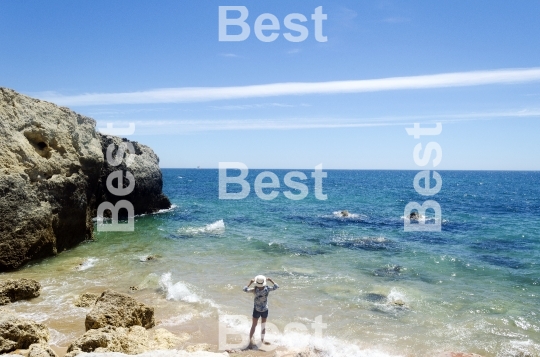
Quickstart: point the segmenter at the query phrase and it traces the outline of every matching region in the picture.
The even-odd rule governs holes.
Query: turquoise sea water
[[[279,328],[274,343],[288,347],[304,344],[325,352],[329,356],[432,356],[443,351],[475,352],[485,356],[540,356],[540,172],[484,172],[442,171],[443,189],[433,197],[442,207],[442,232],[403,232],[404,206],[411,201],[423,202],[426,198],[417,194],[412,186],[416,171],[329,171],[323,185],[327,201],[315,200],[312,184],[308,198],[298,201],[287,200],[282,194],[273,201],[262,201],[253,192],[244,200],[218,200],[218,170],[164,169],[164,190],[174,204],[173,210],[136,218],[135,233],[97,233],[97,240],[1,277],[28,276],[40,278],[44,286],[44,296],[35,301],[14,304],[19,311],[53,326],[57,344],[62,345],[76,334],[86,311],[72,306],[72,301],[78,293],[111,287],[123,292],[136,285],[135,297],[156,306],[162,326],[175,331],[211,330],[211,342],[217,344],[217,322],[220,315],[250,315],[253,299],[240,290],[255,275],[264,274],[273,278],[282,287],[270,295],[270,320]],[[310,325],[319,314],[327,325],[322,338],[313,338]],[[283,334],[284,327],[290,322],[300,322],[308,327],[308,332]],[[260,170],[251,170],[247,180],[252,184]],[[140,260],[150,253],[158,258],[147,262]],[[282,181],[287,171],[273,170]],[[350,217],[340,217],[340,210],[349,210]]]

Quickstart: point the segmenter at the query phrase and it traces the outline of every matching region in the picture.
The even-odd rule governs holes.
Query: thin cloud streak
[[[207,131],[272,130],[326,129],[375,127],[385,126],[410,125],[420,121],[433,123],[437,121],[446,123],[453,122],[477,120],[487,120],[501,118],[540,118],[540,110],[526,110],[499,112],[469,113],[444,115],[419,115],[370,118],[362,118],[350,119],[334,118],[316,119],[294,118],[275,120],[257,119],[235,120],[165,120],[133,121],[137,129],[137,135],[154,135],[188,133]],[[114,127],[127,127],[129,121],[114,121]],[[99,119],[97,128],[105,128],[108,121]]]
[[[354,93],[418,89],[458,87],[463,87],[493,84],[506,84],[531,82],[540,80],[540,68],[524,68],[520,69],[512,69],[481,71],[446,73],[441,74],[362,80],[356,80],[321,82],[297,82],[228,87],[191,87],[158,89],[136,92],[114,93],[95,93],[67,96],[49,92],[36,95],[41,99],[67,106],[81,106],[127,104],[182,103],[269,97],[297,95]]]
[[[311,105],[305,104],[295,105],[291,104],[277,103],[258,103],[256,104],[247,104],[235,105],[215,106],[211,106],[211,108],[221,110],[239,110],[254,109],[269,108],[273,107],[282,108],[305,107],[309,107]]]

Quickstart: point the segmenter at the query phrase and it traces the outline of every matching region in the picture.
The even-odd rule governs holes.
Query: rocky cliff
[[[22,95],[10,89],[0,88],[0,271],[15,269],[33,259],[54,255],[83,241],[93,237],[93,217],[99,204],[111,198],[104,186],[107,175],[113,168],[107,163],[105,155],[109,142],[119,143],[125,139],[102,135],[96,132],[94,120],[76,113],[66,108]],[[135,152],[129,170],[135,177],[135,189],[127,199],[132,199],[136,214],[153,212],[170,207],[170,202],[161,192],[162,180],[157,157],[149,147],[133,142]],[[113,169],[126,169],[125,165]]]

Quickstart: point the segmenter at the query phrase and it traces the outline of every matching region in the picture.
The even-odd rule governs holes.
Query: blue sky
[[[219,161],[240,161],[252,168],[312,168],[321,162],[328,169],[421,169],[413,163],[413,147],[419,142],[437,141],[443,149],[443,159],[437,169],[504,170],[540,170],[540,20],[540,2],[478,1],[303,1],[182,1],[141,1],[26,1],[3,1],[0,6],[0,85],[66,106],[96,119],[100,127],[111,121],[120,126],[135,122],[135,134],[128,137],[151,146],[161,158],[161,167],[217,167]],[[253,33],[254,18],[264,13],[273,13],[281,23],[289,13],[301,13],[308,18],[319,5],[329,18],[322,23],[327,42],[316,42],[312,20],[305,22],[310,34],[304,42],[292,43],[284,39],[282,29],[276,42],[263,43]],[[246,22],[252,27],[251,36],[244,42],[218,42],[218,7],[245,6],[250,13]],[[444,124],[442,135],[414,140],[404,130],[415,122]]]

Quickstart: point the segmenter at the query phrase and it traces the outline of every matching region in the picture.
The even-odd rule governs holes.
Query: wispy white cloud
[[[232,53],[222,53],[219,55],[223,57],[234,58],[239,58],[240,56],[236,54]]]
[[[526,110],[520,110],[493,112],[479,112],[456,114],[417,115],[356,118],[292,118],[272,120],[264,119],[222,120],[153,120],[131,121],[114,121],[114,127],[127,127],[129,122],[135,123],[136,135],[154,135],[188,133],[206,131],[277,130],[322,129],[357,128],[404,125],[408,125],[417,122],[452,122],[478,120],[488,120],[502,118],[540,118],[540,109]],[[109,121],[103,120],[98,120],[98,128],[105,127]]]
[[[254,104],[245,104],[235,105],[213,106],[210,107],[214,109],[225,110],[236,110],[257,109],[274,107],[281,108],[304,107],[308,107],[311,105],[303,103],[298,105],[280,103],[258,103]]]
[[[362,80],[356,80],[321,82],[295,82],[229,87],[190,87],[157,89],[137,92],[111,93],[94,93],[66,96],[58,94],[45,93],[37,96],[42,99],[68,106],[79,106],[125,104],[178,103],[265,97],[318,94],[358,93],[368,92],[436,88],[461,87],[495,84],[523,83],[540,80],[540,68],[525,68],[521,69],[512,69],[450,73]]]
[[[321,119],[295,119],[277,120],[266,120],[256,119],[252,120],[248,119],[244,120],[161,120],[139,121],[131,121],[135,126],[137,135],[153,135],[187,133],[206,131],[229,131],[262,130],[287,130],[310,129],[321,129],[344,128],[363,127],[386,126],[391,124],[382,122],[376,123],[351,120]],[[128,126],[129,121],[114,121],[114,127],[120,128]],[[108,121],[98,121],[97,128],[106,128]]]

